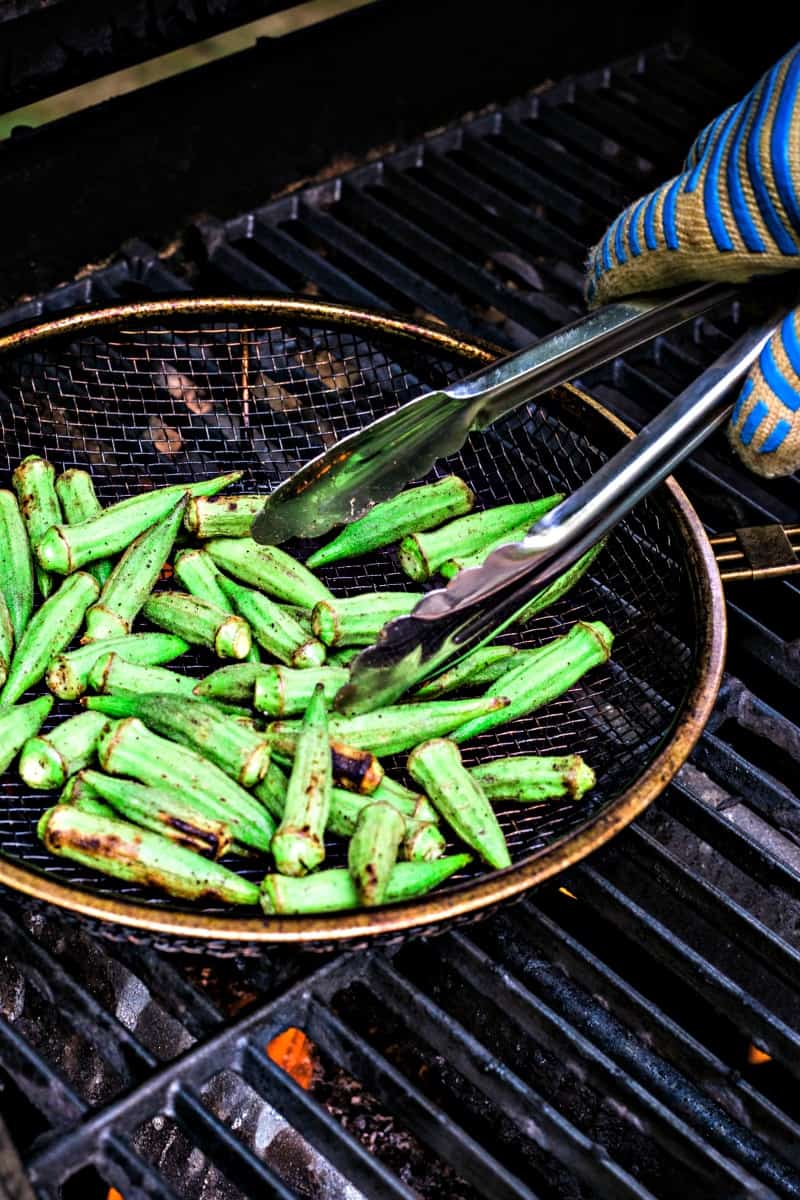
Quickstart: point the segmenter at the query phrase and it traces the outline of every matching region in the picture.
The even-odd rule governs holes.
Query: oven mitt
[[[800,43],[763,76],[751,92],[704,129],[692,146],[681,173],[626,209],[613,223],[588,257],[586,297],[592,307],[625,295],[706,280],[739,281],[800,266]],[[729,431],[730,441],[746,465],[763,476],[787,475],[800,469],[800,311],[796,309],[773,336],[748,376],[734,408]]]

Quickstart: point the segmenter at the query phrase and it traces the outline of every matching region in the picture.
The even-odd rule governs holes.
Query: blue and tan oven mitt
[[[593,306],[629,294],[705,280],[739,281],[800,266],[800,43],[767,72],[743,100],[726,111],[702,131],[692,146],[681,173],[624,210],[590,253],[586,284],[587,301]],[[734,408],[728,436],[745,465],[763,476],[787,475],[800,469],[800,308],[788,316],[763,351],[745,383]]]

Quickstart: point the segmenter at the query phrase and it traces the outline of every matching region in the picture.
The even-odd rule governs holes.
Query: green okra
[[[49,529],[35,548],[37,560],[45,569],[62,574],[69,574],[84,565],[120,553],[141,533],[167,515],[184,493],[194,496],[215,494],[241,477],[242,472],[237,471],[205,481],[189,484],[174,485],[129,497],[103,510],[96,516],[73,525],[54,525]]]
[[[445,839],[435,824],[415,819],[411,814],[406,815],[392,801],[376,801],[375,795],[370,796],[360,795],[333,787],[327,830],[339,836],[351,837],[355,831],[360,815],[367,806],[385,804],[393,808],[403,823],[403,833],[399,856],[408,861],[431,861],[444,853],[446,846]]]
[[[282,603],[278,606],[301,627],[311,639],[315,637],[314,633],[312,619],[312,610],[296,605]]]
[[[267,875],[261,884],[260,901],[265,914],[296,914],[341,911],[358,907],[359,902],[355,884],[348,870],[333,868],[300,879],[279,875]],[[383,903],[398,902],[424,894],[469,864],[472,857],[468,854],[456,854],[430,862],[398,863],[391,872]]]
[[[82,812],[105,817],[115,818],[116,814],[114,809],[102,801],[87,794],[80,793],[73,801],[70,801],[75,808]],[[67,803],[60,796],[58,803]]]
[[[463,765],[458,747],[449,739],[435,738],[417,747],[408,758],[408,770],[414,780],[422,786],[436,808],[458,836],[471,847],[491,866],[500,869],[511,866],[511,860],[502,830],[495,814],[478,781],[472,777]]]
[[[50,692],[62,699],[79,699],[87,689],[89,673],[98,659],[107,657],[112,653],[129,663],[150,666],[155,666],[172,661],[189,650],[189,643],[173,634],[152,632],[107,639],[100,643],[89,643],[52,659],[47,670],[46,682]]]
[[[353,660],[361,651],[361,647],[358,646],[334,647],[328,652],[327,661],[330,665],[341,666],[349,666]]]
[[[509,702],[502,715],[488,712],[467,721],[452,732],[452,739],[459,744],[487,730],[535,711],[564,693],[592,668],[608,661],[613,643],[613,634],[604,623],[579,621],[564,635],[540,648],[518,668],[510,671],[490,686],[485,696],[504,696]]]
[[[343,668],[325,667],[299,670],[281,666],[267,666],[262,668],[254,686],[253,703],[256,710],[274,717],[304,712],[317,685],[323,685],[325,702],[329,704],[349,678],[349,672]]]
[[[363,794],[370,794],[375,791],[384,775],[383,768],[378,760],[371,752],[351,746],[335,739],[330,739],[330,746],[334,782],[340,787]],[[286,734],[275,730],[276,722],[268,727],[267,731],[273,751],[277,758],[290,764],[294,756],[301,722],[295,722],[296,727]]]
[[[27,740],[21,751],[18,768],[21,777],[30,787],[49,790],[62,787],[68,778],[88,765],[94,757],[100,737],[110,724],[109,719],[102,714],[94,712],[83,712],[67,720],[45,734],[32,737]]]
[[[62,519],[60,504],[55,487],[55,468],[39,455],[28,455],[17,467],[12,474],[12,485],[18,498],[21,512],[27,529],[30,545],[35,557],[36,548],[48,529],[58,524]],[[45,600],[54,591],[55,583],[49,571],[36,560],[34,566],[36,582],[42,596]]]
[[[442,563],[439,569],[442,576],[450,580],[462,570],[480,566],[492,552],[505,545],[521,541],[528,533],[534,523],[563,500],[565,495],[558,493],[546,498],[540,502],[541,507],[533,520],[527,515],[520,523],[511,529],[501,531],[498,535],[471,552],[463,552],[457,549],[453,557]]]
[[[158,693],[166,695],[193,698],[194,679],[158,666],[142,666],[128,662],[115,653],[99,656],[88,675],[88,686],[94,692],[106,695],[124,695],[138,697],[147,693]]]
[[[392,803],[403,814],[424,823],[436,823],[439,819],[438,813],[430,804],[425,796],[408,788],[384,774],[380,782],[372,794],[374,799]]]
[[[415,581],[425,581],[452,557],[471,554],[510,531],[517,529],[526,522],[532,525],[561,498],[547,497],[539,500],[501,506],[474,513],[451,522],[438,529],[404,537],[400,543],[398,552],[401,568]]]
[[[479,647],[469,653],[459,662],[440,675],[422,685],[416,692],[417,696],[427,699],[434,699],[458,689],[462,686],[473,686],[474,676],[480,676],[485,669],[499,665],[498,675],[504,673],[518,652],[515,647],[504,645],[496,646],[488,645]]]
[[[240,538],[250,535],[253,520],[264,507],[265,497],[249,495],[231,495],[211,500],[203,497],[192,498],[186,513],[184,521],[187,530],[195,536],[201,539],[220,537]]]
[[[472,510],[475,498],[472,491],[464,481],[455,476],[448,476],[435,482],[410,489],[391,499],[377,504],[362,517],[345,526],[333,540],[313,553],[306,562],[310,569],[344,558],[355,557],[390,544],[408,534],[428,530]]]
[[[203,856],[218,859],[232,849],[233,834],[230,826],[223,821],[208,815],[196,806],[162,789],[155,788],[130,780],[111,776],[92,770],[84,770],[81,774],[86,785],[120,817],[137,825],[151,830]]]
[[[87,803],[92,800],[103,806],[95,811],[104,811],[104,815],[114,815],[113,809],[102,803],[97,792],[86,779],[86,771],[82,770],[67,779],[58,797],[58,803],[72,803],[80,806],[87,801],[86,811],[93,811]]]
[[[220,657],[241,660],[248,656],[252,643],[250,625],[240,616],[228,613],[205,600],[176,591],[163,591],[153,594],[145,603],[142,610],[145,617],[154,624],[171,633],[176,634],[191,643],[203,645],[211,649]]]
[[[596,778],[593,769],[578,755],[556,756],[543,756],[521,755],[482,763],[470,769],[470,773],[480,784],[488,799],[494,801],[513,801],[521,803],[533,803],[564,796],[577,800],[595,786]]]
[[[52,709],[53,699],[49,696],[41,696],[27,703],[0,708],[0,774],[9,767],[17,753],[28,740],[36,735]]]
[[[504,697],[489,696],[473,699],[423,702],[391,706],[353,717],[332,716],[329,722],[330,737],[357,748],[380,754],[392,754],[411,749],[423,741],[449,733],[473,718],[478,719],[507,708],[509,701]],[[297,736],[299,724],[296,720],[274,722],[267,728],[271,736],[281,746]]]
[[[303,875],[317,867],[325,858],[324,835],[330,807],[332,784],[332,764],[327,725],[327,714],[322,685],[317,686],[308,705],[296,748],[281,821],[272,841],[272,853],[279,873],[291,875]]]
[[[361,812],[348,848],[348,868],[355,883],[360,904],[372,906],[383,902],[392,871],[396,863],[401,842],[405,833],[405,823],[398,811],[388,804],[370,803]]]
[[[0,590],[0,688],[4,684],[7,677],[13,655],[14,645],[14,632],[10,614],[4,594]]]
[[[13,629],[15,644],[19,643],[26,629],[33,609],[34,587],[33,563],[29,539],[16,497],[12,491],[0,490],[0,588],[5,598]]]
[[[249,538],[219,538],[206,541],[205,548],[219,567],[237,579],[283,601],[311,609],[318,600],[332,600],[332,595],[326,586],[304,566],[278,547],[260,545]]]
[[[252,790],[254,795],[265,807],[277,823],[282,819],[288,785],[288,777],[281,768],[271,759],[264,777]]]
[[[220,573],[213,560],[204,550],[195,548],[183,550],[174,557],[175,575],[191,595],[210,602],[225,612],[235,613],[234,606],[219,584]],[[260,662],[260,653],[257,645],[253,643],[246,662]]]
[[[275,602],[259,592],[220,575],[219,580],[222,589],[230,599],[239,615],[248,622],[254,636],[261,647],[287,665],[301,667],[321,666],[325,659],[325,649],[322,644],[307,635],[303,628]]]
[[[171,550],[185,511],[186,497],[182,496],[168,514],[134,539],[117,562],[103,587],[97,602],[87,612],[85,641],[100,640],[129,634],[134,620],[151,593]]]
[[[102,770],[110,774],[128,776],[146,785],[168,791],[196,807],[201,811],[222,820],[230,826],[236,842],[244,846],[260,850],[268,850],[276,824],[261,804],[220,769],[197,752],[176,744],[150,731],[136,717],[115,721],[101,738],[98,748],[98,759]]]
[[[380,631],[386,623],[400,616],[408,615],[422,598],[422,593],[386,592],[374,592],[360,595],[321,601],[315,605],[312,614],[313,633],[327,646],[342,645],[370,645],[376,640]]]
[[[102,506],[96,495],[91,475],[86,471],[76,468],[70,468],[56,478],[55,487],[66,523],[70,525],[77,524],[95,517],[103,511]],[[94,576],[102,588],[111,572],[113,565],[109,559],[94,561],[88,568],[88,572]]]
[[[0,697],[0,704],[14,703],[25,691],[43,677],[51,660],[65,649],[81,627],[86,609],[98,596],[99,586],[93,577],[83,572],[78,572],[63,581],[58,589],[42,605],[31,619],[16,648],[6,682]]]
[[[253,707],[255,683],[264,672],[271,669],[268,665],[248,662],[236,662],[219,668],[194,685],[194,694],[200,698]]]
[[[514,624],[523,624],[561,598],[577,584],[604,547],[605,539],[591,548],[575,563],[529,601],[525,605],[514,617]]]
[[[85,812],[72,805],[59,805],[46,811],[38,823],[38,834],[48,851],[97,870],[104,874],[148,887],[156,887],[175,897],[240,904],[255,904],[259,898],[259,888],[223,866],[175,844],[159,834],[142,829],[129,822]]]

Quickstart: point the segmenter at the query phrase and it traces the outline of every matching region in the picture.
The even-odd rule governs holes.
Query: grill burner
[[[714,717],[689,765],[646,815],[602,853],[529,899],[468,930],[390,951],[320,959],[287,954],[208,967],[143,947],[94,941],[53,914],[22,918],[10,899],[0,914],[5,959],[0,966],[0,1060],[6,1085],[4,1113],[40,1197],[102,1196],[110,1183],[126,1196],[366,1196],[470,1200],[474,1197],[767,1197],[800,1195],[800,1019],[797,930],[800,878],[797,695],[800,673],[797,586],[787,582],[730,592],[730,670]],[[703,55],[659,50],[454,126],[398,154],[224,224],[199,226],[206,257],[192,272],[203,291],[310,290],[331,298],[430,313],[510,346],[522,345],[579,310],[579,263],[585,247],[623,203],[665,175],[695,129],[743,89]],[[601,401],[637,426],[724,347],[726,335],[708,320],[596,373],[586,384]],[[767,484],[743,475],[719,440],[700,452],[680,474],[710,530],[798,518],[800,487],[796,478]],[[121,260],[2,318],[7,324],[89,301],[187,290],[181,270],[141,245],[128,246]],[[266,1057],[265,1045],[287,1026],[305,1029],[318,1051],[317,1082],[306,1092]],[[658,161],[649,161],[653,127],[659,129]],[[772,1059],[758,1063],[752,1042]]]

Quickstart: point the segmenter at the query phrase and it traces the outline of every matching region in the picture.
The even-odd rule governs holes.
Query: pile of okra
[[[458,746],[478,734],[536,712],[609,657],[613,636],[600,621],[577,621],[566,633],[533,650],[488,643],[399,702],[350,719],[330,711],[355,653],[375,640],[385,622],[412,611],[421,592],[387,591],[337,598],[313,572],[317,567],[395,544],[402,569],[418,585],[480,563],[493,548],[518,539],[560,496],[478,510],[465,482],[451,475],[378,504],[301,563],[278,547],[257,545],[248,534],[264,497],[221,494],[241,473],[137,494],[103,509],[86,470],[69,469],[60,474],[41,456],[29,456],[12,472],[12,490],[0,490],[0,773],[14,767],[28,787],[60,793],[38,822],[38,834],[48,851],[127,882],[158,888],[177,898],[262,906],[266,913],[321,912],[397,901],[429,891],[476,856],[495,869],[512,862],[492,803],[511,800],[521,805],[583,795],[596,782],[591,767],[576,755],[502,757],[467,769]],[[594,550],[527,604],[515,619],[522,624],[576,584],[598,550]],[[200,679],[180,672],[180,657],[201,646],[222,662]],[[260,886],[218,860],[226,856],[262,857],[266,874]],[[324,868],[326,833],[348,839],[347,869]],[[55,697],[81,705],[76,714],[42,733]],[[407,752],[409,787],[385,773],[381,757]],[[463,853],[446,854],[448,832],[466,847]],[[23,700],[43,680],[48,691]]]

